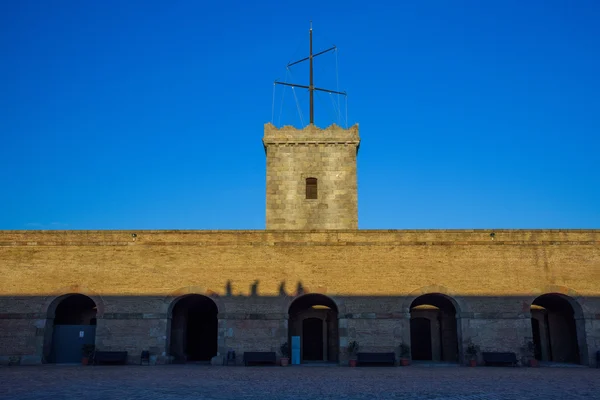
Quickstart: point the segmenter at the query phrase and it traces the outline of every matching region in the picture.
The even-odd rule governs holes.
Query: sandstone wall
[[[168,352],[169,314],[175,300],[182,295],[193,293],[209,296],[219,308],[219,348],[222,353],[231,348],[241,353],[245,350],[276,350],[287,337],[287,312],[292,301],[303,293],[320,293],[332,298],[339,309],[340,361],[346,360],[345,347],[350,340],[358,340],[365,351],[393,350],[401,341],[410,342],[410,304],[420,294],[441,293],[450,297],[456,306],[460,349],[470,340],[487,350],[519,351],[525,339],[531,336],[530,305],[537,296],[546,293],[561,293],[575,300],[582,310],[578,317],[583,330],[584,363],[592,363],[595,351],[600,349],[600,231],[549,231],[497,230],[493,241],[489,231],[339,231],[0,231],[0,357],[21,356],[23,363],[41,361],[48,343],[49,313],[57,297],[71,292],[89,295],[98,305],[97,347],[107,349],[126,349],[139,360],[140,350],[147,349],[165,358]]]

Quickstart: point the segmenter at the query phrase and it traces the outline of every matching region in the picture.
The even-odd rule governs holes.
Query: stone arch
[[[418,360],[453,362],[459,362],[461,352],[462,332],[460,320],[462,310],[458,301],[454,298],[446,294],[437,292],[428,292],[413,297],[408,309],[410,317],[410,335],[411,351],[413,359]]]
[[[218,316],[220,312],[219,305],[214,296],[198,293],[198,288],[185,288],[172,295],[165,298],[166,316],[167,314],[166,351],[172,362],[202,361],[206,362],[218,354],[219,338]]]
[[[576,293],[564,287],[552,287],[560,291],[543,293],[532,299],[530,303],[532,340],[534,344],[534,356],[538,359],[543,361],[573,363],[588,365],[589,362],[585,327],[584,308],[576,298],[570,295]]]
[[[83,344],[95,345],[97,320],[102,317],[104,306],[99,296],[90,296],[86,294],[73,292],[53,297],[48,297],[44,303],[43,307],[46,318],[44,326],[43,342],[40,350],[43,362],[76,362],[81,360],[81,348]]]
[[[105,311],[105,305],[102,296],[91,290],[85,287],[74,285],[76,286],[67,287],[56,290],[55,293],[65,293],[63,294],[47,296],[42,303],[41,312],[43,314],[48,318],[54,318],[56,309],[59,303],[67,297],[76,294],[81,294],[93,300],[97,308],[97,319],[103,318]]]
[[[322,296],[327,298],[331,300],[337,309],[338,315],[343,316],[347,313],[347,309],[345,303],[342,299],[337,296],[332,296],[321,293],[311,293],[306,291],[303,293],[297,295],[285,296],[281,304],[282,313],[286,315],[289,313],[290,308],[295,301],[305,296],[316,295]]]
[[[568,287],[559,285],[547,285],[543,287],[534,289],[532,296],[529,296],[529,304],[531,305],[535,299],[545,294],[555,294],[563,296],[563,298],[570,303],[574,310],[576,318],[583,318],[590,313],[585,303],[585,297],[580,294],[576,291]]]
[[[456,310],[457,316],[463,315],[469,312],[467,303],[462,298],[457,296],[455,293],[444,286],[436,285],[431,285],[422,287],[411,292],[406,296],[402,305],[402,312],[409,314],[411,306],[418,297],[429,294],[438,294],[443,296],[448,299],[452,303]]]
[[[329,306],[339,313],[340,312],[339,307],[336,301],[332,297],[323,294],[315,293],[302,294],[304,295],[297,296],[289,303],[288,308],[285,312],[289,312],[293,305],[298,303],[304,301],[304,299],[311,299],[306,301],[310,303],[317,302],[322,302],[327,304],[321,304],[324,305]]]
[[[326,295],[315,293],[299,295],[291,301],[286,311],[288,318],[288,341],[292,350],[292,361],[299,357],[299,362],[339,362],[340,341],[338,315],[339,311],[338,305],[334,299]],[[295,343],[292,337],[300,337],[298,353],[294,355]]]
[[[225,305],[221,297],[217,293],[200,286],[189,286],[180,288],[172,292],[168,295],[164,297],[161,312],[167,316],[167,318],[171,318],[173,308],[178,300],[187,295],[193,295],[191,294],[201,295],[210,298],[214,302],[217,307],[219,314],[225,314]]]

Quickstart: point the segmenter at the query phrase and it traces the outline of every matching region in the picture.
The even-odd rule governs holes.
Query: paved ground
[[[465,400],[488,399],[600,399],[600,369],[574,368],[495,368],[439,367],[353,368],[329,367],[218,367],[187,365],[177,366],[100,366],[94,367],[45,365],[34,367],[0,367],[0,399],[22,400],[37,399],[147,399],[170,400],[205,399],[342,399],[461,399]]]

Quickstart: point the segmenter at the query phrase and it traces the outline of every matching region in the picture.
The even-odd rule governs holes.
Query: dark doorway
[[[432,360],[431,326],[430,320],[426,318],[413,318],[410,323],[411,333],[411,347],[413,360]]]
[[[413,301],[410,308],[411,318],[411,348],[412,358],[416,360],[425,360],[451,362],[458,362],[459,358],[458,349],[458,326],[456,318],[457,311],[453,301],[449,297],[442,294],[435,293],[420,296]]]
[[[299,355],[301,362],[308,361],[317,361],[338,362],[339,352],[338,313],[337,307],[333,300],[326,296],[318,294],[308,294],[300,297],[293,302],[289,309],[288,332],[288,343],[292,344],[292,336],[300,336],[300,348]],[[294,350],[292,347],[292,358]]]
[[[79,294],[70,294],[62,297],[56,307],[54,313],[54,319],[49,318],[52,324],[47,328],[52,330],[52,337],[48,361],[56,363],[81,363],[83,345],[95,345],[97,307],[93,300],[86,296]]]
[[[323,321],[318,318],[308,318],[303,320],[302,341],[304,361],[323,361]]]
[[[534,358],[537,360],[542,360],[542,354],[541,341],[540,328],[538,320],[534,318],[531,318],[534,347]]]
[[[560,294],[546,294],[539,297],[534,300],[531,307],[532,323],[532,335],[536,352],[536,358],[545,361],[550,361],[562,363],[580,363],[581,361],[577,322],[575,318],[574,300]],[[583,325],[580,329],[584,330]]]
[[[189,295],[177,300],[173,308],[171,321],[170,352],[176,362],[210,361],[212,357],[217,354],[218,346],[217,342],[218,336],[218,311],[216,305],[210,298],[200,295]]]

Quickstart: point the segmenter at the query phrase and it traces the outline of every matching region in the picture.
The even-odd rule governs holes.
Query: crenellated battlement
[[[288,144],[352,144],[358,147],[360,143],[359,130],[358,123],[346,129],[335,124],[333,124],[326,128],[320,128],[314,125],[309,125],[301,129],[291,126],[284,126],[279,128],[268,122],[264,127],[264,132],[263,143],[265,147],[269,145]]]

